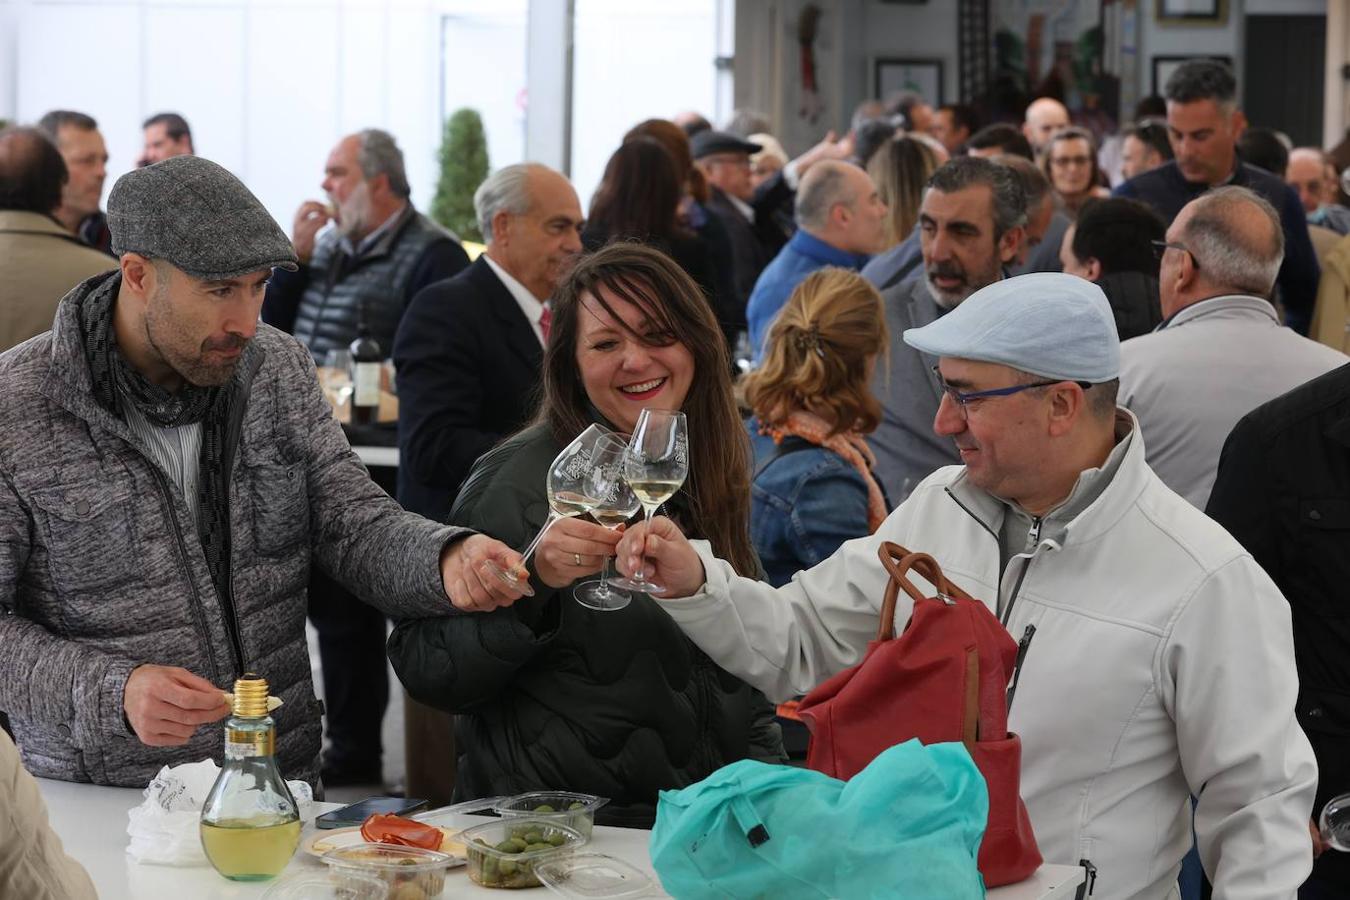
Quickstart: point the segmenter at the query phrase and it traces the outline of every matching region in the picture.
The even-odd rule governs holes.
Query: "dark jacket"
[[[1102,276],[1096,282],[1108,299],[1116,322],[1119,337],[1121,341],[1150,332],[1162,322],[1158,281],[1156,277],[1139,272],[1117,272]]]
[[[1281,179],[1250,164],[1240,163],[1230,183],[1251,189],[1269,201],[1280,215],[1285,239],[1284,259],[1277,277],[1279,298],[1286,310],[1287,324],[1300,334],[1307,334],[1318,287],[1320,268],[1308,234],[1306,214],[1296,192]],[[1152,206],[1169,224],[1185,205],[1207,191],[1210,186],[1186,181],[1175,160],[1143,173],[1117,186],[1112,195],[1140,200]]]
[[[263,321],[296,336],[308,347],[316,363],[323,364],[328,350],[347,349],[355,338],[363,318],[386,357],[390,354],[399,321],[412,298],[425,286],[453,276],[468,266],[469,259],[455,236],[416,211],[410,204],[389,231],[363,252],[353,257],[342,249],[335,228],[320,236],[311,260],[293,273],[277,268],[269,284],[262,312]]]
[[[796,190],[789,183],[784,170],[780,169],[764,181],[755,189],[750,205],[755,208],[757,229],[761,229],[771,250],[770,257],[776,255],[796,231],[795,212]]]
[[[740,308],[740,325],[745,326],[745,307],[761,272],[775,256],[786,241],[782,230],[772,217],[772,210],[752,204],[753,220],[747,218],[726,194],[716,187],[712,187],[707,207],[721,222],[727,231],[732,247],[735,291]]]
[[[610,797],[611,803],[599,811],[598,822],[650,828],[659,790],[685,787],[738,758],[781,759],[781,743],[770,706],[761,695],[712,663],[687,637],[655,600],[641,593],[622,611],[594,611],[575,602],[570,589],[556,591],[535,580],[536,596],[493,612],[401,623],[390,638],[389,657],[410,695],[421,702],[457,714],[457,745],[463,753],[457,771],[456,796],[467,798],[545,789],[569,789]],[[562,448],[540,424],[509,439],[480,460],[462,490],[452,515],[455,522],[473,523],[512,546],[523,547],[546,520],[545,477],[552,460]]]
[[[1315,816],[1329,798],[1350,791],[1350,594],[1350,448],[1350,364],[1311,381],[1254,410],[1239,421],[1226,442],[1206,512],[1228,530],[1268,573],[1290,604],[1296,661],[1300,683],[1296,714],[1315,751],[1319,769]],[[1350,856],[1328,851],[1314,865],[1314,875],[1350,892]]]
[[[482,256],[461,274],[426,288],[413,299],[401,323],[393,348],[399,396],[399,442],[398,499],[406,509],[440,522],[447,519],[458,490],[476,459],[503,438],[522,427],[534,411],[542,361],[542,346],[518,303]]]
[[[315,699],[305,636],[306,592],[311,561],[391,615],[432,615],[450,610],[439,572],[439,552],[457,532],[406,513],[376,486],[350,448],[319,388],[313,364],[301,344],[265,325],[243,353],[230,388],[246,401],[232,405],[239,413],[228,497],[232,586],[224,596],[215,588],[187,501],[123,422],[95,401],[76,313],[81,298],[113,273],[87,280],[62,301],[54,328],[0,356],[0,548],[0,708],[8,713],[27,768],[36,776],[143,788],[162,766],[223,757],[221,724],[203,726],[181,747],[147,747],[126,727],[122,693],[131,670],[142,663],[181,666],[226,689],[245,670],[262,674],[285,704],[275,712],[277,758],[286,777],[315,780],[320,746],[320,703]]]
[[[111,233],[106,214],[100,210],[91,214],[81,221],[77,230],[79,239],[91,247],[111,256]]]
[[[689,207],[691,222],[697,236],[707,246],[713,282],[709,295],[714,311],[726,340],[729,351],[734,349],[738,333],[744,329],[744,304],[737,295],[735,277],[735,256],[731,239],[724,221],[703,205],[691,200]]]

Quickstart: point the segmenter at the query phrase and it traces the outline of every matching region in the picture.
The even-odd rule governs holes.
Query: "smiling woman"
[[[559,520],[544,537],[533,559],[535,596],[488,614],[425,619],[399,625],[389,643],[390,660],[413,698],[458,715],[459,762],[455,792],[459,799],[563,788],[611,798],[596,818],[599,823],[651,827],[658,791],[688,784],[737,759],[781,760],[781,741],[770,704],[759,694],[709,661],[648,594],[635,593],[623,609],[598,611],[570,601],[577,582],[596,573],[619,539],[618,533],[578,517]],[[689,535],[704,538],[746,576],[760,572],[749,538],[749,446],[732,399],[728,361],[715,318],[694,282],[669,257],[649,247],[619,242],[581,260],[554,297],[550,343],[545,357],[543,402],[537,422],[480,459],[462,489],[450,518],[519,547],[537,531],[547,514],[546,475],[557,452],[593,423],[622,432],[632,429],[643,408],[681,410],[688,416],[690,472],[684,488],[664,509]]]

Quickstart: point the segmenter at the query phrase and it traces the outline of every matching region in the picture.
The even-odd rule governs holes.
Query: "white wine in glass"
[[[588,483],[593,468],[592,455],[596,445],[613,434],[603,426],[591,424],[552,461],[546,480],[546,490],[550,508],[550,515],[536,536],[522,553],[522,561],[509,572],[490,561],[485,564],[489,570],[504,582],[514,585],[527,575],[526,564],[549,529],[560,519],[580,515],[590,510],[596,501],[587,491]]]
[[[653,510],[672,497],[681,487],[683,480],[664,480],[652,479],[650,480],[629,480],[629,486],[645,508],[650,506]]]
[[[613,530],[630,520],[641,508],[638,498],[625,482],[623,475],[623,465],[627,450],[626,444],[616,436],[598,444],[593,455],[594,468],[589,490],[597,500],[590,510],[591,517],[604,527]],[[599,580],[582,582],[574,588],[573,595],[579,604],[600,611],[612,611],[624,608],[630,604],[632,594],[612,587],[610,557],[606,555]]]
[[[625,480],[642,505],[648,527],[656,509],[678,491],[687,476],[689,463],[687,421],[684,413],[665,410],[643,409],[630,439],[624,461]],[[662,594],[664,588],[645,579],[641,568],[633,577],[612,582],[619,589]]]

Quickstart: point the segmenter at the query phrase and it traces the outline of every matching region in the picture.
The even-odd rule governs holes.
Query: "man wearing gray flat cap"
[[[182,155],[127,174],[114,185],[107,208],[118,269],[83,281],[61,301],[52,329],[0,355],[0,431],[0,646],[0,709],[7,711],[26,767],[36,776],[141,788],[161,767],[222,755],[215,722],[229,713],[221,692],[246,670],[263,674],[285,704],[275,712],[277,757],[286,776],[317,782],[321,710],[313,692],[304,629],[310,559],[392,615],[425,616],[512,602],[519,593],[479,570],[489,558],[509,565],[520,557],[496,541],[407,514],[374,483],[350,449],[321,392],[308,351],[292,338],[257,321],[272,268],[296,266],[291,243],[254,196],[226,169],[199,157]]]
[[[908,345],[936,357],[943,395],[932,427],[955,444],[963,464],[937,469],[868,537],[855,540],[779,589],[739,576],[702,541],[690,542],[663,516],[629,530],[616,551],[625,575],[644,565],[651,580],[668,587],[660,605],[717,664],[778,700],[802,694],[861,659],[874,633],[889,577],[877,559],[883,541],[932,554],[953,581],[987,604],[1023,647],[1008,724],[1022,739],[1021,788],[1043,857],[1052,864],[1089,860],[1097,870],[1094,899],[1115,900],[1172,897],[1181,861],[1191,845],[1191,794],[1199,797],[1193,818],[1202,860],[1217,894],[1226,898],[1292,898],[1312,866],[1308,819],[1318,775],[1309,745],[1293,716],[1297,684],[1288,606],[1272,582],[1225,531],[1164,486],[1145,463],[1144,436],[1133,414],[1116,406],[1119,347],[1111,308],[1098,286],[1069,275],[1043,272],[984,286],[939,320],[903,333]],[[896,624],[907,620],[912,603],[900,594]]]

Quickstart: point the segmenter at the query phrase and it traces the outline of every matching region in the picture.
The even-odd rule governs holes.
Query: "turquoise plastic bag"
[[[910,900],[961,900],[986,896],[976,861],[988,813],[988,797],[982,777],[962,743],[925,745],[913,740],[886,750],[848,783],[810,770],[743,760],[723,768],[684,790],[661,792],[650,848],[652,862],[665,890],[679,900],[702,898],[906,898]]]

